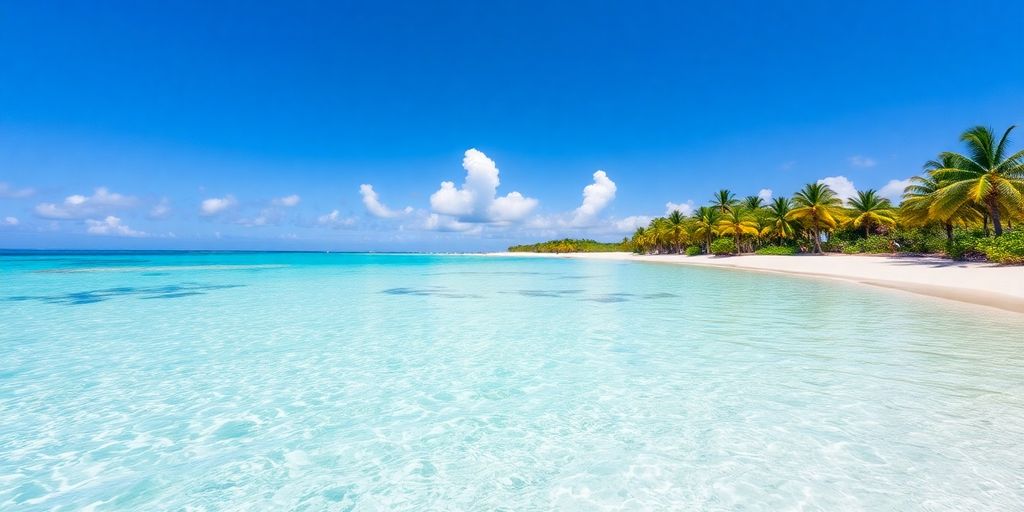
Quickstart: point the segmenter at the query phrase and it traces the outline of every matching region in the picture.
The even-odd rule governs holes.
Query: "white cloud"
[[[5,182],[0,182],[0,197],[5,198],[23,198],[32,196],[35,192],[35,190],[31,188],[26,188],[16,189],[7,183]]]
[[[424,224],[424,228],[429,230],[447,232],[464,232],[479,233],[481,230],[481,225],[467,222],[462,222],[450,216],[433,213],[426,218]]]
[[[613,221],[614,230],[618,232],[630,233],[641,227],[645,227],[651,222],[651,217],[639,215],[640,216],[632,216]],[[690,205],[692,209],[692,201]]]
[[[204,216],[210,216],[218,214],[232,208],[237,205],[237,200],[232,195],[228,195],[222,198],[208,198],[202,201],[200,208],[200,214]]]
[[[133,207],[136,203],[136,198],[112,192],[104,187],[97,187],[91,196],[75,195],[67,196],[61,204],[49,203],[40,203],[35,207],[35,211],[38,216],[51,219],[70,219],[81,218],[118,209]]]
[[[149,217],[155,219],[163,219],[167,217],[171,213],[170,203],[167,198],[162,198],[160,202],[155,205],[151,208],[149,213]]]
[[[10,216],[6,216],[3,220],[0,224],[0,225],[9,226],[16,226],[21,222],[16,217]]]
[[[356,222],[356,219],[351,217],[343,217],[338,210],[334,210],[329,213],[319,216],[317,220],[318,224],[336,229],[350,227],[354,226]]]
[[[442,181],[440,188],[430,196],[431,209],[434,213],[454,217],[454,221],[471,223],[478,222],[510,222],[524,219],[538,204],[536,199],[528,198],[517,192],[512,192],[501,198],[496,198],[496,191],[500,183],[499,171],[494,162],[483,153],[475,149],[469,149],[464,153],[463,166],[467,173],[463,186],[457,187],[453,181]]]
[[[879,190],[879,195],[889,199],[895,204],[900,204],[904,190],[913,182],[909,179],[900,180],[894,179],[891,180]]]
[[[854,167],[858,167],[867,168],[873,167],[878,163],[874,159],[866,156],[860,155],[855,155],[848,158],[849,164]]]
[[[694,200],[689,200],[684,203],[679,203],[667,202],[665,206],[666,208],[665,215],[670,215],[673,211],[677,210],[685,216],[691,215],[694,210]]]
[[[856,196],[857,189],[855,187],[852,181],[844,176],[835,176],[831,177],[827,177],[820,180],[816,183],[828,185],[844,203],[849,199]]]
[[[770,202],[773,196],[773,190],[769,188],[764,188],[758,191],[757,196],[763,200],[766,203]]]
[[[276,198],[271,201],[272,205],[277,206],[289,207],[293,207],[299,204],[301,200],[300,196],[296,194],[292,194],[290,195]]]
[[[602,169],[593,173],[593,183],[586,186],[583,191],[583,203],[575,210],[571,225],[581,227],[592,224],[600,212],[610,203],[614,200],[617,188],[615,184]]]
[[[138,237],[146,236],[146,233],[134,230],[126,225],[122,224],[120,218],[113,216],[107,216],[103,221],[90,219],[86,219],[87,232],[92,235],[113,236]]]
[[[539,203],[536,199],[525,197],[518,192],[512,192],[503,197],[497,197],[488,209],[490,219],[496,221],[502,221],[511,222],[520,220],[527,216]]]
[[[362,184],[360,187],[360,192],[364,204],[368,212],[375,217],[384,218],[393,218],[405,214],[410,214],[413,210],[410,206],[400,211],[392,210],[385,205],[379,200],[379,196],[371,184]]]

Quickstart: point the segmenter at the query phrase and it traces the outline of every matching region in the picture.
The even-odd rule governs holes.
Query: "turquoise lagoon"
[[[1024,315],[851,284],[737,271],[621,262],[450,256],[281,253],[34,253],[0,256],[0,510],[455,510],[1024,510]]]

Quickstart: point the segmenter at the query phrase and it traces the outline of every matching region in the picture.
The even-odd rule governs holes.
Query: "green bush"
[[[736,246],[733,240],[729,238],[718,238],[712,242],[710,248],[712,254],[719,255],[726,255],[736,253]]]
[[[984,253],[988,260],[998,263],[1015,265],[1024,264],[1024,230],[1019,229],[1005,233],[998,237],[982,239],[978,244],[978,248]]]
[[[893,252],[894,248],[891,241],[888,237],[879,235],[872,235],[864,239],[859,240],[854,244],[857,248],[859,252],[873,254],[888,253]]]
[[[690,246],[686,248],[685,253],[688,256],[696,256],[702,254],[702,249],[698,246]]]
[[[827,253],[831,252],[833,253],[846,252],[846,251],[850,244],[843,240],[834,238],[821,243],[822,251]],[[813,248],[812,243],[808,241],[807,246],[810,252]]]
[[[946,244],[946,240],[945,235],[942,229],[938,227],[932,227],[928,228],[898,228],[894,230],[889,234],[889,238],[896,241],[899,245],[899,252],[920,253],[938,253],[943,252]]]
[[[785,246],[765,246],[755,251],[755,254],[762,255],[795,255],[797,251],[795,247]]]
[[[859,247],[855,244],[851,244],[843,248],[842,252],[844,253],[842,254],[859,254],[861,251]]]
[[[960,261],[968,259],[979,258],[986,255],[981,246],[985,241],[984,233],[961,230],[956,230],[953,240],[946,245],[946,255],[952,259]]]

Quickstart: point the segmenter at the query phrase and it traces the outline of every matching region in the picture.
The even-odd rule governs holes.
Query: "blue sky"
[[[0,247],[363,250],[493,250],[513,243],[565,236],[617,239],[647,217],[664,214],[667,204],[701,204],[722,186],[746,196],[767,189],[786,196],[804,183],[831,177],[838,187],[883,188],[913,175],[935,152],[956,148],[959,131],[979,123],[1001,128],[1024,120],[1024,3],[1018,2],[651,2],[291,2],[260,6],[245,2],[10,2],[0,12]]]

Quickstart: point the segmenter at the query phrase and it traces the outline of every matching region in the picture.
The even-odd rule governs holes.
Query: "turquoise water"
[[[844,283],[725,270],[617,262],[455,256],[290,254],[142,254],[0,255],[0,510],[38,510],[1023,510],[1024,499],[1024,315]]]

